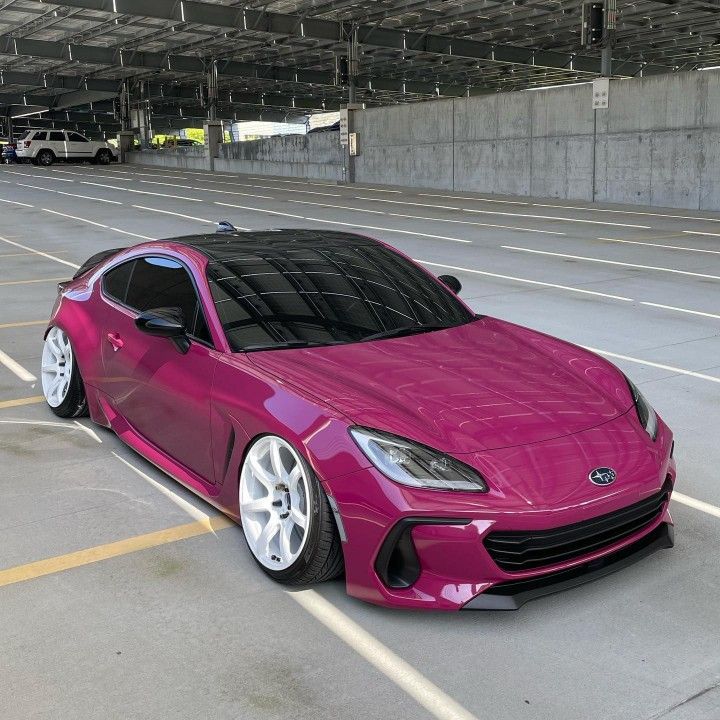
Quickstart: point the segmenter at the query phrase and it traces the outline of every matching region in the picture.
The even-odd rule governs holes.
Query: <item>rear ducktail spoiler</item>
[[[73,280],[78,278],[101,263],[108,258],[126,248],[116,248],[114,249],[105,250],[95,254],[86,260],[75,273],[72,278]]]

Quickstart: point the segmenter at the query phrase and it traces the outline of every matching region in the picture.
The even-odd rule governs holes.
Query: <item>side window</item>
[[[43,131],[41,132],[36,132],[33,137],[34,140],[46,140],[47,138],[47,132]]]
[[[68,132],[68,140],[74,142],[89,142],[86,138],[78,133],[74,132]]]
[[[134,260],[122,264],[114,268],[103,276],[103,290],[106,295],[113,299],[125,304],[126,300],[128,285],[135,264]]]
[[[210,335],[194,285],[186,269],[176,261],[160,257],[145,257],[137,259],[132,273],[124,304],[141,312],[159,307],[177,307],[182,311],[189,336],[207,342],[211,342]]]
[[[65,136],[64,132],[58,131],[54,131],[49,133],[49,140],[52,141],[65,142]]]

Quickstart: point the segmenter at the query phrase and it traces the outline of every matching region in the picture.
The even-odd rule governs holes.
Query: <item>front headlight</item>
[[[399,483],[413,487],[460,491],[487,492],[488,488],[484,479],[472,468],[449,456],[421,444],[381,431],[360,427],[351,427],[349,432],[362,451],[376,468],[389,478]]]
[[[634,402],[638,418],[641,424],[653,441],[657,439],[658,427],[657,415],[654,410],[647,400],[633,382],[626,377]]]

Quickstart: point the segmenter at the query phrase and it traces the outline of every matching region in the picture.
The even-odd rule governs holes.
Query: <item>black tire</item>
[[[106,149],[101,149],[96,153],[95,160],[99,165],[107,165],[111,163],[112,157],[110,151]]]
[[[41,149],[37,154],[35,158],[37,164],[46,167],[52,165],[56,158],[54,154],[51,150],[47,149]]]
[[[70,380],[66,396],[62,402],[57,406],[53,406],[48,402],[48,406],[56,416],[63,418],[74,418],[88,415],[87,399],[81,374],[73,352],[72,367],[70,376]]]
[[[308,513],[309,525],[308,535],[303,551],[291,566],[283,570],[272,570],[263,565],[255,556],[248,544],[249,549],[254,560],[265,573],[281,584],[300,586],[315,584],[331,580],[340,576],[344,570],[344,561],[341,541],[332,511],[325,493],[317,477],[303,457],[301,453],[297,453],[305,470],[307,481],[311,487],[311,506]]]

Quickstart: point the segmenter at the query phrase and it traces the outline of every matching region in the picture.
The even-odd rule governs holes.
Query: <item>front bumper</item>
[[[672,520],[668,511],[668,498],[675,480],[675,464],[670,455],[673,434],[662,424],[656,443],[647,444],[641,435],[628,434],[628,418],[623,418],[573,437],[488,453],[471,461],[494,486],[487,495],[421,490],[397,485],[371,467],[330,481],[326,484],[340,513],[347,539],[344,543],[347,593],[368,602],[393,607],[442,610],[477,609],[515,609],[527,601],[593,580],[623,567],[663,547],[672,547]],[[614,540],[551,564],[517,571],[503,569],[488,551],[484,541],[491,532],[510,533],[519,531],[538,534],[590,522],[642,503],[663,491],[668,493],[655,515],[646,523]],[[610,465],[618,471],[618,482],[603,489],[587,482],[588,468]],[[528,474],[540,467],[560,480],[541,488],[542,479],[535,479],[535,497],[531,497]],[[505,478],[502,486],[492,478]]]
[[[497,584],[472,599],[461,608],[464,610],[516,610],[528,601],[576,587],[603,577],[629,566],[661,549],[671,548],[674,544],[674,528],[670,523],[662,522],[652,530],[633,543],[618,551],[567,570],[563,570],[524,580],[513,580]]]

